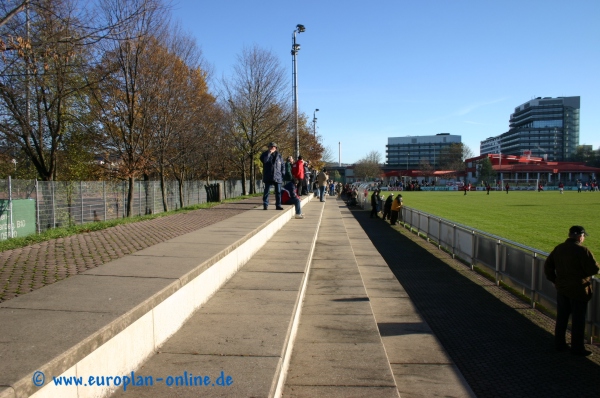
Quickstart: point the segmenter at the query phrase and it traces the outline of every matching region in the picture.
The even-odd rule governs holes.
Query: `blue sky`
[[[342,163],[353,163],[375,149],[385,161],[386,138],[444,133],[457,134],[478,156],[480,140],[507,132],[509,118],[515,107],[536,97],[581,96],[580,144],[600,145],[600,0],[557,1],[553,0],[431,0],[413,1],[399,0],[347,1],[223,0],[215,1],[173,0],[173,19],[180,22],[182,29],[195,37],[207,62],[213,66],[215,77],[228,76],[243,48],[256,45],[275,54],[289,73],[291,93],[292,65],[291,49],[293,32],[297,24],[304,24],[307,31],[296,36],[301,49],[298,55],[298,108],[312,119],[313,111],[318,108],[317,131],[338,160],[338,142],[341,142]]]

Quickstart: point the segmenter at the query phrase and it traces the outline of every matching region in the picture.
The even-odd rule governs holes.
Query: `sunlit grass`
[[[573,225],[583,225],[589,234],[584,243],[598,258],[600,255],[600,192],[587,192],[565,191],[562,195],[557,191],[538,192],[532,191],[491,192],[488,196],[485,191],[470,192],[466,195],[462,192],[413,192],[403,191],[402,195],[404,200],[404,205],[483,231],[547,252],[551,251],[556,245],[566,239],[569,228]]]

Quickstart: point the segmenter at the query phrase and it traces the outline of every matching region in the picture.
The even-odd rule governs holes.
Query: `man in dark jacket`
[[[274,189],[276,201],[276,210],[283,210],[281,203],[281,186],[285,172],[285,166],[281,155],[277,150],[277,145],[272,141],[268,146],[269,149],[261,154],[260,159],[263,164],[263,181],[265,186],[263,196],[263,206],[264,210],[268,210],[269,200],[270,187],[274,185]]]
[[[546,278],[554,283],[557,293],[557,318],[555,328],[555,348],[561,352],[568,348],[565,338],[569,316],[572,316],[571,349],[572,354],[582,356],[592,355],[591,351],[586,350],[584,344],[584,338],[585,320],[588,302],[592,297],[592,276],[598,273],[599,267],[592,253],[582,245],[586,235],[585,230],[582,226],[572,226],[569,231],[569,237],[565,242],[556,246],[545,261],[544,268]]]
[[[293,158],[290,154],[286,160],[285,167],[284,182],[288,182],[293,180],[292,169],[294,162]]]

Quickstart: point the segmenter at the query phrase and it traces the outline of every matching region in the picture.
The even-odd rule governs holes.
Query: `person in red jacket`
[[[302,185],[304,180],[305,174],[305,170],[303,158],[302,156],[298,156],[298,160],[293,164],[292,169],[292,176],[299,181],[296,184],[298,196],[302,196]]]

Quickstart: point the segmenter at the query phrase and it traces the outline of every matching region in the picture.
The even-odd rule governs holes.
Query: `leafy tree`
[[[592,145],[579,145],[576,149],[575,153],[572,156],[572,160],[579,162],[584,162],[587,166],[598,167],[600,166],[600,148],[594,151]]]
[[[479,162],[479,181],[487,182],[491,182],[496,180],[497,173],[493,169],[491,160],[487,157]]]

